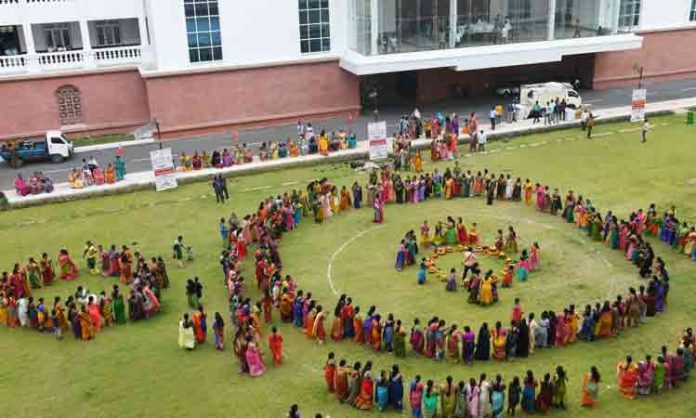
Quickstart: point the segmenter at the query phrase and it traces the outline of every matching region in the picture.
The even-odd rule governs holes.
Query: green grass
[[[210,312],[227,310],[217,258],[221,246],[216,227],[220,217],[251,212],[262,198],[294,187],[301,188],[311,178],[327,177],[338,186],[367,178],[343,165],[325,165],[230,179],[231,205],[216,205],[208,184],[194,184],[166,193],[144,192],[10,211],[0,216],[0,264],[9,270],[13,263],[47,251],[53,254],[63,245],[78,255],[86,239],[105,244],[136,243],[142,253],[170,257],[171,243],[179,233],[196,248],[197,260],[183,271],[168,263],[173,286],[163,294],[163,311],[150,321],[105,330],[91,343],[76,342],[70,337],[59,343],[47,336],[25,330],[0,329],[0,388],[5,416],[211,416],[282,417],[291,403],[299,403],[305,417],[320,411],[334,417],[370,416],[340,404],[327,394],[320,371],[329,350],[350,361],[374,360],[377,370],[389,368],[396,360],[351,343],[316,346],[291,327],[281,326],[285,339],[286,364],[257,379],[239,376],[228,342],[225,353],[216,352],[211,343],[187,353],[176,346],[178,317],[186,310],[184,279],[198,274],[204,283],[204,301]],[[385,226],[365,233],[335,257],[332,277],[339,292],[348,292],[360,306],[377,305],[382,313],[393,312],[407,322],[437,314],[460,325],[508,319],[513,297],[520,296],[526,312],[572,303],[583,304],[639,283],[632,268],[619,254],[587,240],[566,223],[515,204],[497,204],[490,208],[480,199],[431,202],[409,207],[387,206]],[[580,137],[580,131],[564,131],[513,139],[507,143],[490,144],[495,153],[460,159],[464,169],[506,171],[590,196],[597,207],[614,209],[620,217],[653,201],[660,207],[676,204],[681,217],[696,220],[696,174],[693,170],[696,129],[684,125],[682,116],[652,118],[653,130],[648,144],[639,144],[638,132],[618,132],[628,124],[596,126],[596,134],[612,133],[592,141],[578,140],[557,142],[557,139]],[[413,355],[398,361],[408,379],[417,374],[440,381],[450,373],[459,381],[482,373],[503,374],[506,380],[531,368],[540,374],[562,364],[570,371],[570,408],[565,417],[609,417],[625,411],[637,418],[661,416],[691,417],[696,385],[693,381],[671,393],[630,402],[621,399],[616,389],[614,369],[618,360],[629,352],[636,356],[655,352],[664,342],[674,347],[679,330],[696,322],[694,264],[657,243],[656,249],[667,261],[673,278],[668,311],[637,330],[626,332],[614,339],[539,352],[525,361],[476,363],[473,367],[435,363]],[[500,290],[501,303],[488,309],[466,304],[464,294],[445,294],[444,285],[430,277],[426,286],[418,286],[413,268],[397,274],[393,269],[396,245],[405,230],[417,228],[424,218],[431,223],[448,215],[464,217],[467,222],[478,222],[480,235],[488,242],[496,229],[512,224],[519,230],[522,243],[541,241],[543,271],[531,275],[529,282]],[[325,278],[330,257],[343,243],[365,229],[372,229],[370,209],[338,215],[318,227],[308,220],[284,239],[281,252],[285,271],[297,278],[302,288],[311,290],[324,305],[332,307],[336,300]],[[588,412],[577,407],[581,375],[592,365],[597,365],[604,376],[599,408]],[[38,293],[47,296],[71,294],[77,284],[85,284],[93,291],[107,289],[113,281],[83,275],[74,283],[61,283]],[[457,266],[459,255],[443,257],[441,267]],[[483,263],[499,270],[501,265],[484,258]],[[249,296],[259,297],[254,288]]]
[[[118,134],[111,134],[103,135],[92,137],[84,137],[70,138],[75,144],[77,146],[83,146],[104,144],[111,143],[121,142],[134,140],[136,138],[131,134],[116,133]]]

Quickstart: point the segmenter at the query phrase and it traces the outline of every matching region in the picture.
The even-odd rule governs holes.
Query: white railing
[[[22,3],[23,4],[41,4],[62,3],[67,3],[75,1],[73,0],[0,0],[0,5],[18,4]]]
[[[141,46],[137,45],[137,46],[120,47],[112,48],[98,49],[93,51],[94,57],[97,64],[116,64],[137,63],[141,62],[142,56]]]
[[[60,69],[77,68],[82,67],[85,60],[85,53],[82,51],[63,51],[65,52],[43,53],[37,55],[39,67],[50,69]]]
[[[19,73],[39,73],[44,71],[84,69],[94,69],[99,67],[125,65],[137,65],[143,63],[143,56],[145,49],[139,45],[134,46],[98,49],[87,52],[81,50],[8,56],[0,56],[0,75],[11,75]]]
[[[26,70],[27,65],[27,61],[26,56],[20,55],[14,56],[0,56],[0,72],[5,73],[11,73],[22,72]]]

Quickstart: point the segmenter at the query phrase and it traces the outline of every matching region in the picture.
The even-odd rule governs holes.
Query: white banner
[[[175,175],[175,170],[171,148],[166,148],[168,149],[156,150],[150,152],[153,171],[155,179],[156,190],[161,191],[178,187]]]
[[[370,160],[379,160],[388,158],[391,147],[391,142],[387,136],[387,128],[386,121],[379,122],[368,123],[368,140]]]
[[[645,120],[645,110],[647,98],[647,93],[646,89],[634,89],[632,95],[632,103],[631,122],[636,122]]]

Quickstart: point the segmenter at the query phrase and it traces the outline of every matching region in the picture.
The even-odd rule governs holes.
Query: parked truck
[[[582,105],[582,100],[580,96],[570,83],[549,82],[545,83],[521,85],[519,92],[520,99],[519,103],[524,111],[524,117],[530,117],[536,102],[544,109],[547,102],[555,101],[556,99],[565,100],[568,108],[573,109],[579,109]]]
[[[5,142],[0,150],[0,157],[14,168],[20,167],[26,163],[48,161],[55,163],[59,163],[72,157],[74,152],[73,143],[60,131],[47,131],[43,138],[25,139],[11,140]]]

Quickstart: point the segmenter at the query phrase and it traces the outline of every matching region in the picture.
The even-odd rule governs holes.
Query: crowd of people
[[[102,168],[94,156],[87,159],[83,159],[81,168],[74,168],[69,171],[68,176],[68,181],[72,189],[79,189],[92,186],[98,186],[106,184],[113,184],[124,179],[126,174],[126,162],[121,156],[117,155],[114,160],[108,164],[106,168]]]
[[[15,193],[19,196],[26,196],[30,194],[34,195],[44,193],[51,193],[54,189],[53,181],[47,176],[39,171],[35,171],[27,182],[19,172],[14,182]]]
[[[634,216],[626,224],[636,240],[628,259],[636,263],[641,273],[647,264],[651,280],[638,290],[632,289],[614,299],[587,305],[579,309],[574,305],[524,315],[518,299],[514,304],[510,320],[481,324],[476,335],[470,325],[461,328],[438,317],[431,318],[422,329],[419,319],[414,321],[409,333],[402,320],[389,313],[381,314],[374,305],[363,312],[348,295],[342,295],[332,309],[316,300],[311,293],[300,290],[292,277],[282,275],[282,264],[278,247],[282,235],[295,229],[303,218],[313,216],[318,223],[345,210],[362,207],[363,187],[356,183],[350,189],[333,186],[327,179],[309,182],[306,190],[289,192],[262,200],[255,213],[246,216],[241,221],[234,215],[220,231],[226,246],[221,258],[226,285],[230,293],[230,314],[237,327],[235,347],[242,371],[249,367],[244,348],[251,342],[257,347],[261,344],[261,330],[277,309],[283,322],[292,323],[309,338],[319,343],[351,341],[368,345],[375,351],[393,352],[397,357],[406,355],[407,341],[413,352],[438,361],[448,360],[470,364],[474,361],[499,360],[530,356],[537,348],[560,347],[580,341],[592,341],[615,336],[624,330],[638,326],[648,317],[664,310],[669,286],[667,272],[663,262],[646,252],[647,244],[639,245],[636,228],[641,228],[640,217]],[[537,210],[563,216],[587,234],[594,230],[589,221],[597,212],[588,200],[569,192],[564,208],[557,190],[549,194],[549,186],[533,185],[528,179],[524,184],[519,180],[512,182],[512,193],[506,193],[509,178],[492,174],[486,170],[475,176],[470,172],[464,173],[456,167],[441,176],[463,185],[458,190],[466,189],[465,184],[481,183],[478,195],[485,189],[494,191],[489,203],[499,200],[518,200],[530,205],[536,203]],[[387,166],[381,174],[372,171],[367,188],[367,202],[397,203],[396,194],[391,194],[396,176]],[[258,245],[253,257],[256,283],[262,294],[261,300],[254,302],[244,296],[245,282],[239,271],[251,244]],[[422,182],[423,198],[448,198],[446,194],[436,194],[435,187],[437,175],[425,173]],[[536,260],[523,260],[538,266],[538,244],[533,244]],[[470,186],[464,197],[478,196]],[[624,247],[622,243],[616,248],[628,251],[628,238]]]
[[[645,232],[650,236],[658,237],[661,241],[675,249],[679,253],[683,254],[696,262],[696,226],[689,226],[688,222],[678,219],[676,212],[676,207],[673,206],[660,217],[658,214],[654,204],[651,204],[648,209],[647,214],[645,214],[647,227]]]
[[[669,351],[667,346],[662,346],[654,358],[649,354],[642,360],[636,361],[629,355],[617,365],[617,381],[619,390],[626,399],[634,399],[638,396],[648,396],[675,389],[688,380],[694,365],[694,358],[696,354],[696,340],[692,328],[686,328],[680,336],[677,347],[674,352]]]
[[[538,379],[532,370],[527,371],[524,377],[514,376],[507,385],[500,374],[489,380],[485,373],[480,375],[479,379],[473,378],[456,382],[451,375],[438,384],[431,380],[424,381],[418,374],[408,384],[408,394],[404,402],[404,387],[405,377],[396,363],[390,370],[375,371],[372,361],[348,363],[345,359],[337,360],[332,351],[323,367],[323,375],[329,393],[334,395],[339,402],[361,410],[372,410],[376,408],[379,412],[391,410],[401,414],[405,409],[404,404],[408,403],[413,418],[433,418],[437,416],[460,418],[505,417],[514,417],[518,409],[528,414],[539,413],[546,414],[552,409],[564,410],[568,408],[567,393],[568,378],[565,368],[559,365],[553,373],[546,373]],[[600,376],[596,368],[592,367],[584,379],[581,406],[594,407],[598,396]]]
[[[0,325],[33,329],[51,334],[60,340],[65,332],[72,331],[76,339],[90,340],[105,327],[146,319],[159,311],[162,290],[170,285],[164,261],[154,256],[149,262],[136,251],[131,256],[129,248],[124,245],[121,252],[116,251],[114,245],[109,252],[87,240],[83,256],[86,262],[86,270],[94,276],[119,277],[122,283],[130,287],[130,293],[125,301],[118,284],[114,284],[108,294],[106,290],[95,292],[79,285],[75,292],[64,299],[56,295],[52,301],[32,294],[34,290],[52,285],[57,277],[67,281],[75,279],[80,272],[66,249],[61,249],[58,256],[58,271],[48,253],[43,253],[38,262],[31,256],[25,265],[16,262],[11,273],[3,272],[0,281]],[[134,260],[136,264],[134,270],[131,266]]]

